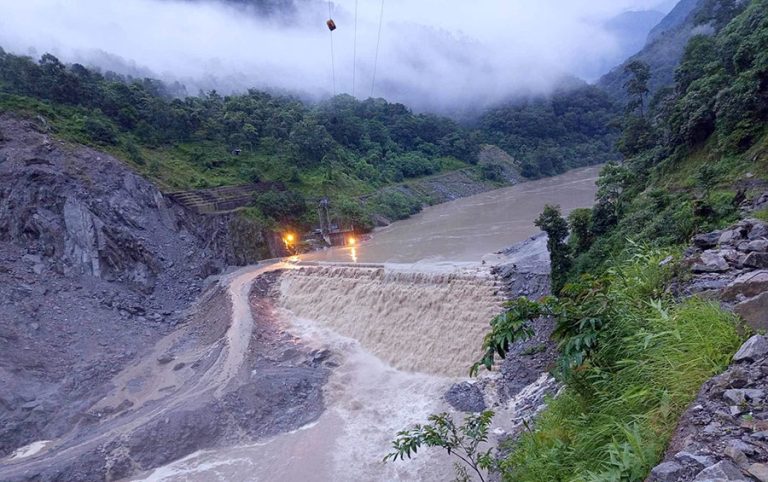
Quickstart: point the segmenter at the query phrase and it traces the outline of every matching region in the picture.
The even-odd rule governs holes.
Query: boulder
[[[715,247],[718,243],[722,233],[721,231],[713,231],[713,232],[696,235],[693,239],[693,244],[697,247],[701,249],[707,249]]]
[[[674,482],[678,480],[684,469],[681,465],[675,462],[664,462],[653,469],[650,474],[649,481],[654,482]]]
[[[728,230],[723,232],[719,238],[717,242],[721,245],[734,244],[742,239],[742,234],[740,230],[736,229],[732,230]]]
[[[734,300],[740,295],[749,298],[760,294],[768,290],[768,269],[746,273],[738,277],[725,288],[722,296],[724,300]]]
[[[744,265],[748,267],[756,268],[761,269],[768,269],[768,253],[760,252],[751,252],[744,261]]]
[[[711,480],[728,481],[743,481],[747,480],[739,468],[730,461],[724,460],[703,470],[693,479],[696,481],[707,481]]]
[[[733,439],[728,442],[727,446],[732,447],[742,452],[747,455],[751,456],[757,453],[756,447],[743,441],[738,439]]]
[[[749,467],[748,471],[750,475],[751,475],[757,479],[762,482],[768,482],[768,465],[764,464],[758,464],[753,464]]]
[[[748,235],[748,239],[752,240],[764,238],[768,238],[768,226],[765,222],[755,220],[750,230]]]
[[[717,252],[712,251],[708,251],[701,254],[699,261],[692,267],[692,271],[696,273],[721,272],[727,272],[730,268],[729,264],[723,256]]]
[[[712,458],[706,455],[700,455],[685,451],[682,451],[675,454],[675,459],[681,463],[687,465],[696,466],[702,468],[710,466],[716,462]]]
[[[729,389],[724,392],[723,396],[725,400],[735,405],[740,405],[744,404],[748,401],[758,401],[764,398],[765,394],[764,390],[754,389]]]
[[[737,304],[734,308],[734,312],[740,316],[750,327],[756,331],[761,331],[768,330],[768,290],[759,295]]]
[[[750,361],[755,361],[764,358],[768,353],[768,340],[764,337],[759,335],[755,335],[745,342],[733,357],[733,362]]]
[[[751,241],[747,245],[747,250],[749,251],[764,252],[768,251],[768,240],[764,239],[760,239]]]
[[[738,448],[731,445],[728,445],[724,450],[724,454],[737,465],[740,467],[747,467],[749,463],[748,459],[744,452]]]
[[[452,386],[445,394],[446,401],[453,407],[458,410],[465,412],[481,412],[486,409],[486,405],[484,399],[482,391],[474,384],[463,382]]]

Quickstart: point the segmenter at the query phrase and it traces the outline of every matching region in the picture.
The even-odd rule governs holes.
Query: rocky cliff
[[[2,114],[0,118],[0,380],[0,459],[26,443],[57,438],[75,427],[95,421],[85,410],[109,389],[109,379],[188,318],[185,311],[204,289],[206,278],[231,265],[248,263],[267,255],[266,243],[258,227],[234,215],[215,217],[197,216],[168,201],[154,186],[106,153],[57,141],[42,118],[28,119]]]

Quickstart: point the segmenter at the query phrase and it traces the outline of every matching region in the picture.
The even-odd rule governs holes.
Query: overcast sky
[[[1,0],[0,5],[0,46],[12,52],[42,54],[47,50],[67,61],[106,64],[105,53],[165,78],[183,80],[191,92],[215,86],[224,91],[256,87],[278,87],[320,97],[334,92],[330,35],[325,25],[329,5],[319,0],[298,12],[300,17],[290,22],[260,19],[243,10],[212,1],[190,2],[165,0]],[[485,105],[516,94],[548,91],[561,75],[569,72],[592,81],[597,67],[617,55],[618,41],[602,26],[605,21],[627,10],[652,9],[668,11],[675,1],[668,0],[385,0],[384,20],[374,95],[404,102],[418,109],[447,110],[468,105]],[[362,98],[370,96],[381,0],[358,0],[356,95]],[[355,0],[337,0],[332,7],[338,29],[333,35],[336,93],[352,93]]]

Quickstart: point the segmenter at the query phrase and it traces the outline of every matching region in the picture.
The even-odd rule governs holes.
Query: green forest
[[[481,119],[461,124],[448,118],[413,112],[405,106],[380,99],[358,100],[345,94],[314,104],[296,97],[253,90],[238,95],[221,95],[214,91],[184,97],[185,86],[148,79],[133,79],[109,72],[101,73],[78,64],[67,65],[48,53],[38,60],[0,51],[0,109],[41,114],[59,135],[71,141],[104,149],[124,160],[167,191],[206,188],[276,180],[285,190],[268,193],[248,212],[269,224],[291,222],[301,229],[310,229],[315,219],[308,208],[310,200],[325,196],[332,197],[336,216],[366,229],[371,228],[370,212],[373,207],[360,204],[359,199],[389,185],[452,170],[470,168],[478,178],[495,179],[495,166],[476,167],[478,154],[482,144],[497,144],[515,157],[525,177],[532,178],[557,174],[571,168],[606,162],[617,157],[613,147],[617,132],[611,121],[618,111],[609,98],[594,87],[583,86],[545,98],[521,100],[489,110]],[[375,208],[401,219],[420,209],[419,201],[389,195],[375,197],[381,205]],[[262,209],[278,200],[282,209]]]

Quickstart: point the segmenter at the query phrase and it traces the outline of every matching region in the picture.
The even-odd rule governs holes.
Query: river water
[[[595,182],[601,167],[589,167],[573,170],[558,176],[516,185],[426,208],[421,212],[410,218],[376,230],[370,239],[353,248],[338,248],[302,255],[303,260],[320,261],[374,263],[402,263],[479,262],[482,257],[523,240],[539,232],[533,222],[546,204],[560,205],[564,214],[575,208],[592,206],[596,190]]]
[[[329,348],[341,356],[341,365],[335,369],[324,391],[327,408],[318,421],[297,431],[252,444],[199,452],[146,474],[137,480],[158,481],[203,481],[336,482],[415,480],[440,481],[453,479],[452,459],[437,449],[423,450],[410,462],[382,463],[396,432],[415,423],[423,423],[430,414],[450,410],[441,395],[454,383],[463,380],[478,349],[491,317],[502,309],[495,282],[480,261],[493,259],[493,253],[539,232],[533,223],[545,204],[559,204],[565,212],[592,204],[599,167],[571,171],[560,176],[510,187],[428,208],[416,216],[379,230],[354,248],[334,249],[302,256],[304,261],[386,263],[386,267],[321,266],[292,270],[281,277],[280,316],[292,332],[310,347]],[[494,423],[503,428],[502,415]]]

